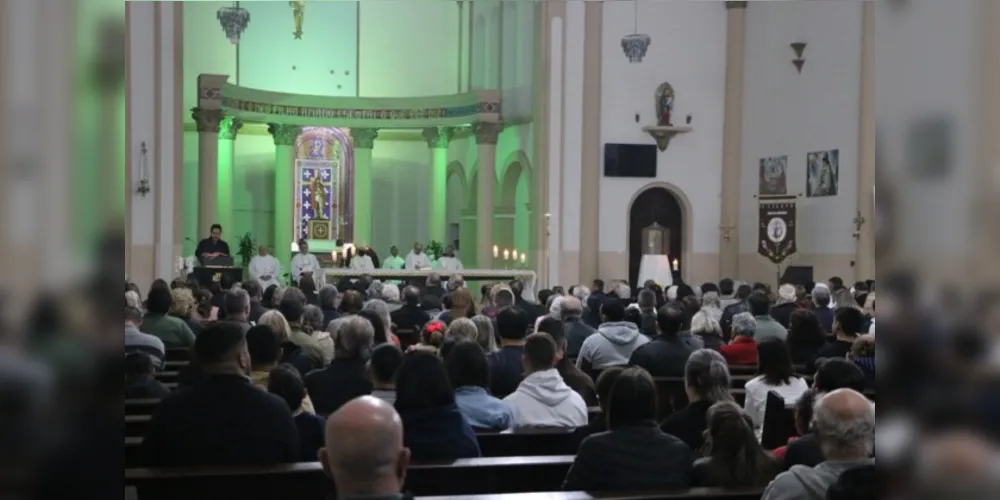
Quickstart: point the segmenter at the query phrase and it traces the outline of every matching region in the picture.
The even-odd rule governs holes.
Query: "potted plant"
[[[428,256],[432,258],[432,260],[436,261],[440,259],[444,252],[444,248],[441,242],[431,240],[427,245],[426,249]]]
[[[242,261],[242,267],[246,270],[249,266],[250,262],[254,256],[256,251],[256,245],[251,233],[247,231],[240,239],[238,243],[238,254]]]

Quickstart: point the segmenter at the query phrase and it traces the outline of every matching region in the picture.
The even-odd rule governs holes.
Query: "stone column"
[[[371,173],[372,153],[374,142],[378,135],[378,130],[373,128],[352,128],[350,132],[354,143],[355,173],[355,179],[353,188],[354,208],[354,223],[353,242],[358,246],[372,244],[372,186]]]
[[[601,107],[597,105],[588,105],[583,107],[583,124],[582,129],[584,150],[582,155],[580,189],[581,202],[578,279],[574,282],[588,283],[599,277],[599,229],[601,168],[603,151],[601,145]],[[583,103],[599,103],[601,98],[603,3],[587,2],[585,6],[585,23]]]
[[[723,151],[722,190],[719,253],[720,258],[719,269],[720,277],[739,278],[739,228],[741,199],[743,111],[744,87],[746,1],[726,1],[725,5],[727,12],[727,33]]]
[[[198,229],[197,234],[207,234],[211,225],[217,223],[218,165],[218,142],[223,113],[220,109],[206,109],[198,107],[193,110],[192,116],[196,123],[198,134],[199,180]]]
[[[875,279],[875,220],[873,188],[875,184],[875,162],[876,155],[875,130],[875,2],[865,2],[863,6],[860,93],[860,104],[858,178],[858,214],[865,220],[858,232],[856,263],[856,280]]]
[[[430,190],[428,204],[429,210],[428,217],[428,242],[435,241],[445,244],[446,232],[446,207],[448,146],[453,134],[453,129],[446,127],[425,128],[423,135],[431,151],[430,178]]]
[[[227,117],[222,120],[220,127],[218,147],[218,168],[217,172],[218,192],[216,201],[218,222],[229,234],[231,239],[237,236],[234,225],[233,192],[233,178],[235,138],[243,124],[240,120],[231,117]]]
[[[282,264],[284,270],[288,271],[291,257],[291,243],[296,241],[298,235],[293,235],[294,197],[293,191],[295,143],[301,132],[301,127],[296,125],[269,124],[268,129],[274,140],[275,150],[274,240],[275,256]]]
[[[477,143],[478,168],[477,203],[476,211],[477,215],[476,226],[476,265],[482,269],[493,269],[493,257],[492,248],[494,244],[494,199],[496,179],[496,145],[502,126],[498,123],[480,123],[475,126],[475,131]]]

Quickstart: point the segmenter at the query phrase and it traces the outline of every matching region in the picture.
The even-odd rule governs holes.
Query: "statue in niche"
[[[675,95],[673,87],[669,83],[664,82],[657,88],[656,95],[656,114],[658,121],[658,126],[665,127],[673,126],[672,121],[672,113],[674,105]]]
[[[666,255],[668,246],[670,231],[657,223],[656,222],[642,230],[642,238],[643,244],[642,251],[642,255]]]
[[[321,179],[320,174],[314,177],[312,190],[313,194],[315,219],[322,220],[327,220],[327,215],[325,211],[327,203],[327,188]]]

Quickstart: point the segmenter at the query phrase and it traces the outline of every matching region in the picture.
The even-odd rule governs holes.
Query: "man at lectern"
[[[200,241],[197,247],[195,254],[196,258],[204,265],[206,260],[210,260],[220,257],[231,257],[230,250],[227,242],[221,240],[222,228],[220,224],[212,224],[210,231],[210,237]]]

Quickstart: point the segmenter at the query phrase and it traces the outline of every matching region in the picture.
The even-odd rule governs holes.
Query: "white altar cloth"
[[[635,285],[637,288],[642,286],[646,281],[651,280],[658,284],[665,290],[673,285],[673,269],[668,255],[655,255],[649,254],[642,257],[639,270],[638,281]]]

